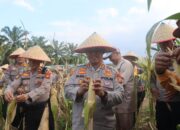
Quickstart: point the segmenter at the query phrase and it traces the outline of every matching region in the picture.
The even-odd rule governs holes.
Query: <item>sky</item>
[[[180,0],[152,0],[151,10],[148,13],[146,0],[0,0],[0,28],[6,26],[13,27],[14,25],[18,26],[22,26],[21,22],[22,20],[25,27],[30,33],[30,36],[34,35],[39,36],[45,36],[48,40],[52,40],[54,36],[54,38],[60,41],[71,42],[79,44],[83,42],[86,38],[94,32],[96,32],[109,42],[111,44],[121,50],[122,54],[132,51],[141,56],[145,56],[145,37],[147,32],[154,23],[170,15],[175,13],[180,12]],[[172,21],[168,21],[168,23],[172,24]]]

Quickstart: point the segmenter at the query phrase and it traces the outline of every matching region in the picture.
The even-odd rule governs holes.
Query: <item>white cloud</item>
[[[134,7],[133,7],[129,9],[128,14],[133,15],[144,15],[146,12],[146,10],[142,8]]]
[[[138,3],[143,3],[147,2],[147,0],[133,0]]]
[[[14,4],[15,4],[22,7],[26,8],[28,10],[33,12],[35,10],[33,6],[26,0],[14,0]]]
[[[101,9],[97,10],[97,14],[102,17],[114,17],[118,16],[118,10],[115,8],[104,8],[106,9]]]

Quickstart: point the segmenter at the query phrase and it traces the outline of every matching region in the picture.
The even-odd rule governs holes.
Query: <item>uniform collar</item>
[[[97,71],[101,69],[105,69],[105,64],[103,63],[95,70],[93,66],[92,66],[89,62],[86,66],[91,69]]]

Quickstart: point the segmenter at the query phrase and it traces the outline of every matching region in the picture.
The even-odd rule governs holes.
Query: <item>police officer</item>
[[[22,74],[25,69],[26,69],[27,65],[27,63],[26,63],[24,58],[18,56],[25,52],[25,50],[21,48],[19,48],[13,52],[11,53],[13,54],[10,54],[9,58],[13,60],[14,60],[14,64],[9,65],[8,69],[5,74],[6,79],[8,82],[9,85],[13,80],[14,82],[15,77],[19,74]]]
[[[65,89],[65,97],[73,101],[73,110],[72,129],[75,130],[83,130],[84,128],[84,124],[82,114],[85,99],[87,98],[87,94],[89,81],[85,78],[92,78],[94,81],[94,85],[93,83],[95,94],[96,92],[96,108],[94,113],[93,130],[115,130],[115,122],[116,124],[115,116],[112,110],[112,106],[116,105],[121,103],[123,98],[123,87],[117,81],[115,75],[116,73],[114,69],[108,66],[103,63],[103,57],[102,57],[104,52],[109,52],[115,50],[109,44],[96,33],[93,33],[90,37],[79,46],[75,51],[79,53],[86,53],[89,62],[88,64],[79,66],[74,72],[70,79],[66,82]]]
[[[48,103],[50,92],[50,88],[52,83],[51,72],[47,71],[43,73],[41,68],[40,70],[40,63],[45,61],[50,62],[49,58],[42,49],[38,46],[34,46],[34,47],[29,48],[26,52],[21,55],[21,57],[29,59],[29,63],[30,69],[29,71],[26,71],[21,74],[20,73],[12,83],[8,85],[7,89],[5,91],[5,97],[6,101],[11,102],[14,98],[18,103],[18,105],[22,108],[23,112],[23,117],[25,117],[25,130],[37,130],[39,126],[44,110]],[[53,121],[52,117],[51,112],[49,112],[49,122]],[[53,130],[53,123],[49,123],[49,129]],[[18,88],[19,90],[21,87],[21,93],[17,92]]]
[[[116,130],[132,130],[134,125],[134,114],[136,111],[137,110],[136,105],[136,88],[133,83],[134,83],[134,69],[132,64],[127,60],[122,57],[119,49],[117,47],[117,49],[105,57],[105,58],[109,58],[110,60],[113,64],[115,68],[116,68],[123,78],[122,84],[123,84],[125,95],[124,95],[125,97],[123,103],[120,104],[114,107],[114,111],[116,114]]]
[[[153,75],[151,80],[152,80],[151,86],[152,88],[152,93],[156,99],[156,115],[157,129],[160,130],[176,130],[176,126],[180,123],[180,110],[179,112],[180,106],[180,96],[178,91],[171,87],[167,87],[171,89],[166,89],[166,86],[169,86],[167,80],[170,81],[169,77],[165,77],[171,75],[165,72],[173,72],[174,70],[173,66],[172,65],[172,58],[176,58],[176,56],[173,57],[169,54],[168,49],[172,49],[171,50],[175,49],[175,45],[174,41],[176,38],[172,35],[174,30],[174,28],[168,24],[164,23],[161,23],[155,32],[154,36],[153,37],[153,43],[157,43],[160,48],[160,51],[156,54],[155,59],[155,69],[156,75]],[[160,80],[164,79],[163,80],[163,81]]]

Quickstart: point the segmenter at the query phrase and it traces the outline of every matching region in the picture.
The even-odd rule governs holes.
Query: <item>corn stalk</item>
[[[64,87],[65,83],[69,78],[69,76],[67,72],[67,65],[66,68],[61,72],[54,70],[57,75],[58,79],[56,83],[52,86],[55,89],[52,91],[56,91],[56,96],[54,98],[56,97],[57,100],[55,104],[58,104],[58,113],[55,118],[56,118],[56,120],[58,124],[55,126],[59,129],[64,130],[71,130],[72,124],[71,116],[72,112],[72,102],[68,100],[65,99],[64,91]],[[58,114],[58,118],[57,116]],[[56,106],[57,108],[57,105]],[[56,110],[57,112],[57,109]]]

